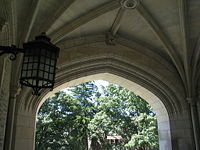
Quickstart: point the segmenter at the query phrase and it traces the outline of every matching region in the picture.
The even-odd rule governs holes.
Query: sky
[[[104,80],[95,80],[95,85],[98,87],[102,86],[100,85],[106,86],[110,83]]]
[[[99,90],[101,90],[101,85],[104,86],[106,86],[110,83],[104,80],[95,80],[94,82],[96,86],[97,86]],[[67,88],[62,90],[63,91],[64,91],[68,94],[70,94],[70,91],[67,90]],[[100,92],[102,91],[98,91]]]

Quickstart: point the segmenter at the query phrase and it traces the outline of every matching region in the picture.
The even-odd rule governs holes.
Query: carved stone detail
[[[122,0],[121,2],[121,6],[128,9],[135,9],[139,4],[139,0]]]
[[[113,36],[111,32],[108,32],[106,35],[105,41],[107,45],[112,45],[112,46],[116,45],[117,41],[116,43],[116,37],[114,35]]]

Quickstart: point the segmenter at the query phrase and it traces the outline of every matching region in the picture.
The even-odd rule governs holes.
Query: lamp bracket
[[[2,56],[4,54],[11,54],[10,59],[11,61],[12,59],[12,61],[16,59],[16,55],[19,53],[24,53],[24,49],[20,48],[18,48],[14,45],[10,45],[12,46],[0,46],[0,56]]]

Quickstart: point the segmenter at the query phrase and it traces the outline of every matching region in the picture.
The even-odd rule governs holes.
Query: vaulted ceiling
[[[199,35],[200,31],[200,0],[139,0],[139,4],[134,9],[130,8],[132,3],[134,4],[138,0],[16,0],[0,0],[0,26],[1,44],[15,44],[20,45],[24,42],[35,38],[33,37],[45,31],[55,44],[74,38],[100,34],[111,34],[114,38],[121,37],[134,41],[141,44],[146,47],[151,47],[152,50],[160,55],[174,65],[187,88],[191,87],[191,82],[193,76],[199,76],[200,72],[198,71],[199,65],[200,39]],[[130,4],[126,7],[125,3],[126,1]],[[9,25],[8,30],[6,25]]]

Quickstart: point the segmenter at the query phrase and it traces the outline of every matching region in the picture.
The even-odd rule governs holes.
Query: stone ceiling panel
[[[190,34],[190,38],[192,38],[193,39],[198,37],[200,33],[200,0],[190,0],[192,1],[188,1],[189,5],[189,14],[188,18],[189,20]]]
[[[167,55],[163,49],[164,49],[161,42],[159,40],[151,29],[141,16],[139,14],[136,10],[127,10],[122,20],[121,27],[120,25],[119,31],[118,33],[124,37],[131,40],[137,40],[141,42],[141,43],[144,42],[150,45],[155,48],[158,52],[158,53],[162,53],[163,55]]]
[[[94,9],[99,6],[104,4],[105,3],[109,1],[110,0],[100,0],[96,1],[92,0],[75,0],[69,7],[51,27],[48,31],[48,34],[50,34],[54,31],[58,29],[64,25],[88,12],[93,9]]]
[[[162,0],[162,2],[159,0],[143,0],[142,3],[146,9],[150,14],[157,24],[159,25],[171,44],[173,45],[176,50],[177,51],[181,53],[181,40],[183,40],[179,37],[181,36],[180,29],[180,21],[179,14],[178,1],[172,0]]]
[[[81,37],[84,36],[99,34],[110,32],[109,31],[113,23],[118,10],[119,9],[115,9],[115,10],[109,12],[96,18],[93,20],[81,26],[75,30],[71,32],[67,35],[63,41],[68,39]]]
[[[30,10],[30,8],[32,1],[30,0],[18,0],[16,3],[16,13],[14,17],[16,17],[17,23],[16,21],[17,25],[16,27],[18,28],[16,30],[17,34],[17,39],[20,39],[22,34],[23,34],[24,29],[27,19],[29,19],[28,16],[30,14],[28,14]]]

